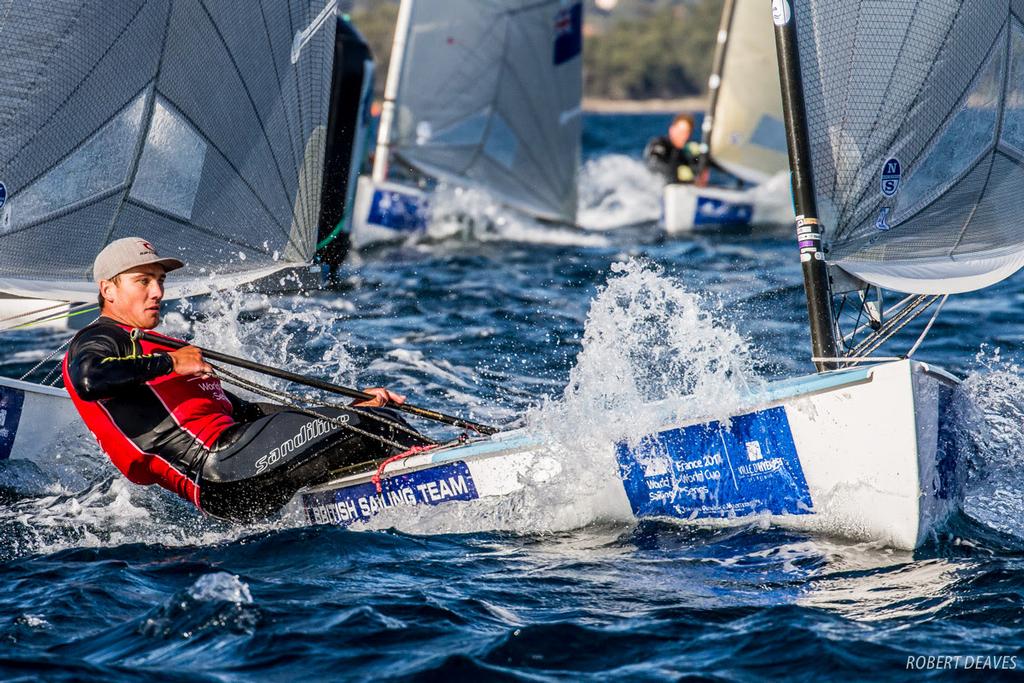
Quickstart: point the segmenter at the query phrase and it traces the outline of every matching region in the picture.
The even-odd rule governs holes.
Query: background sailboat
[[[758,0],[727,0],[723,6],[716,51],[709,83],[709,104],[702,126],[701,138],[705,164],[722,169],[747,185],[746,189],[670,184],[664,190],[664,227],[669,233],[682,232],[703,226],[791,223],[793,216],[788,187],[788,160],[774,40],[770,28],[770,6]]]
[[[45,317],[55,302],[95,302],[91,269],[94,256],[112,240],[136,234],[150,238],[164,255],[179,257],[188,264],[168,284],[167,298],[240,285],[287,269],[306,268],[345,210],[350,192],[343,183],[359,153],[369,70],[333,0],[245,1],[141,0],[120,3],[78,2],[57,6],[11,5],[4,11],[0,79],[0,177],[6,197],[0,234],[0,292],[36,300]],[[58,434],[61,424],[77,418],[62,391],[0,378],[0,399],[9,407],[0,446],[0,457],[30,457]]]
[[[417,180],[441,181],[456,187],[481,188],[498,202],[545,221],[574,225],[576,213],[576,184],[581,145],[582,53],[582,3],[558,0],[403,0],[398,18],[379,131],[372,178],[360,177],[352,239],[355,246],[402,238],[427,228],[429,195],[416,187]]]

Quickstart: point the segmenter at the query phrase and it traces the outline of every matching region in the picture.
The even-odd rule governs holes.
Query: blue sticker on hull
[[[636,448],[630,448],[624,443],[617,444],[617,455],[622,479],[634,513],[637,517],[666,516],[685,518],[716,518],[764,513],[779,514],[810,514],[813,505],[805,478],[801,468],[784,408],[777,407],[732,418],[728,426],[715,422],[666,431],[644,438]]]
[[[358,521],[366,521],[384,509],[418,505],[437,505],[453,501],[465,501],[479,498],[472,476],[465,462],[459,461],[431,468],[381,479],[382,492],[378,494],[374,483],[365,483],[330,491],[304,494],[302,501],[308,520],[315,524],[333,524],[345,526]]]
[[[427,200],[420,195],[403,193],[385,189],[375,189],[373,195],[367,219],[367,223],[401,232],[422,231],[426,229],[429,208]]]
[[[753,213],[753,206],[749,204],[740,204],[709,197],[698,197],[694,218],[694,225],[701,225],[743,226],[750,223]]]
[[[22,391],[7,387],[0,386],[0,462],[10,457],[15,439],[24,401],[24,395]]]

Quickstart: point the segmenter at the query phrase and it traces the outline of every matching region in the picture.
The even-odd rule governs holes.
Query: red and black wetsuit
[[[137,484],[158,484],[217,517],[247,519],[275,512],[302,486],[322,481],[333,469],[393,454],[383,443],[319,418],[269,404],[248,403],[225,391],[218,379],[174,374],[168,347],[133,337],[130,328],[103,316],[75,336],[63,361],[64,381],[75,406],[104,451],[127,478]],[[402,443],[421,443],[403,436],[373,414],[395,422],[398,417],[389,411],[360,410],[360,414],[324,409],[321,414]]]

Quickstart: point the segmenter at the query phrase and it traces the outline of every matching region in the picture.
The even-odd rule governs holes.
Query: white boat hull
[[[667,234],[681,234],[695,231],[725,227],[740,227],[758,225],[777,225],[792,224],[795,220],[788,190],[773,191],[762,186],[742,190],[711,187],[700,187],[690,184],[670,184],[665,186],[663,193],[663,228]]]
[[[607,516],[625,521],[641,518],[673,518],[700,525],[747,523],[753,518],[789,528],[907,548],[918,547],[955,506],[956,462],[944,428],[944,411],[956,380],[945,373],[913,361],[900,361],[774,383],[753,402],[750,409],[732,417],[729,424],[698,422],[671,426],[632,445],[618,444],[608,463],[617,462],[623,494],[609,497]],[[348,525],[368,521],[380,512],[408,506],[437,506],[518,493],[532,481],[550,481],[563,471],[556,451],[517,431],[408,457],[385,467],[379,494],[369,471],[299,492],[290,505],[307,523]]]
[[[374,245],[402,241],[416,235],[425,234],[429,221],[429,199],[427,193],[410,186],[393,182],[377,183],[367,176],[360,176],[358,180],[350,239],[353,248],[360,249]]]
[[[0,462],[22,460],[39,463],[56,457],[60,439],[67,437],[69,428],[78,427],[81,423],[79,416],[65,390],[6,378],[0,378]]]
[[[919,547],[957,505],[958,465],[949,406],[956,379],[917,361],[900,361],[770,383],[726,423],[694,421],[672,424],[631,444],[609,445],[606,461],[615,485],[605,496],[604,517],[624,521],[647,518],[669,518],[700,525],[728,525],[760,519],[782,527],[906,548]],[[574,476],[562,464],[574,454],[543,444],[519,429],[454,447],[418,453],[384,468],[379,494],[370,470],[298,492],[290,503],[290,511],[308,523],[349,525],[368,521],[382,511],[411,506],[447,506],[478,499],[517,495],[535,484],[549,485]],[[80,420],[64,390],[0,378],[0,460],[52,460],[61,437]]]

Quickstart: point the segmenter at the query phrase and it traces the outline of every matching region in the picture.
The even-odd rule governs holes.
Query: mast
[[[700,158],[697,176],[699,180],[706,171],[709,164],[710,141],[713,130],[721,79],[721,75],[727,50],[727,45],[735,9],[736,0],[725,0],[720,21],[715,52],[708,82],[709,96],[708,106],[701,127]]]
[[[372,176],[375,183],[387,180],[392,142],[392,131],[395,118],[396,101],[404,64],[406,46],[411,25],[412,7],[414,0],[402,0],[397,18],[380,120]]]
[[[797,235],[806,296],[812,344],[812,357],[816,359],[833,358],[839,355],[831,304],[831,293],[821,240],[823,229],[819,222],[811,166],[810,150],[807,136],[806,115],[798,51],[795,16],[789,0],[773,0],[772,7],[778,61],[795,211]],[[818,372],[834,368],[834,362],[814,360]]]

